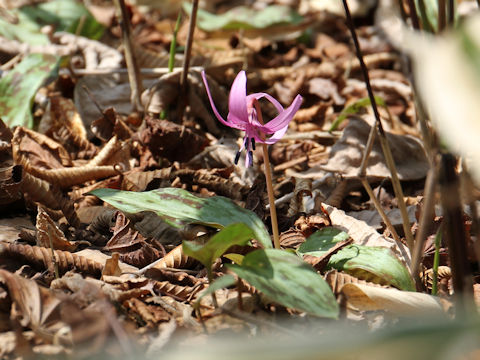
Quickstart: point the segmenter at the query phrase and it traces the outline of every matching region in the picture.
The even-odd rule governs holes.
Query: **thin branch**
[[[424,192],[424,202],[419,222],[419,230],[416,235],[415,244],[412,256],[412,274],[417,284],[417,288],[422,286],[419,277],[420,264],[422,259],[423,251],[427,236],[428,230],[431,226],[434,215],[435,195],[435,186],[437,181],[436,177],[437,170],[435,167],[431,167],[426,177]]]
[[[125,58],[127,66],[130,86],[131,88],[131,101],[134,111],[141,111],[142,107],[141,102],[141,94],[143,90],[141,78],[134,51],[131,40],[131,25],[128,16],[124,0],[115,0],[115,4],[120,11],[121,19],[120,24],[122,29],[123,39],[123,43],[125,50]]]
[[[179,120],[182,121],[184,111],[187,104],[188,99],[187,95],[188,87],[188,81],[187,81],[193,41],[196,24],[196,20],[199,0],[193,0],[191,13],[190,15],[189,30],[187,38],[187,41],[184,53],[183,69],[181,78],[180,82],[182,98],[179,102]]]
[[[376,126],[378,130],[380,143],[383,151],[386,163],[391,173],[392,181],[392,185],[398,202],[398,206],[402,216],[403,224],[403,228],[409,249],[413,251],[413,236],[411,232],[409,219],[402,189],[391,151],[384,131],[373,91],[370,82],[367,68],[363,60],[363,55],[360,47],[351,15],[348,6],[347,1],[343,0],[348,26],[350,30],[356,50],[356,54],[360,64],[367,90],[375,117],[376,121]]]

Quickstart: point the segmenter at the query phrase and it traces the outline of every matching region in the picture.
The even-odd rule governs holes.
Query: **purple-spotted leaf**
[[[271,248],[271,239],[264,224],[252,211],[239,207],[230,199],[218,196],[207,198],[200,198],[182,189],[174,188],[163,188],[145,192],[133,192],[110,189],[97,189],[90,193],[124,212],[133,213],[144,211],[153,211],[169,224],[175,227],[181,227],[190,223],[196,223],[218,228],[223,228],[234,223],[243,223],[251,229],[255,239],[267,248]]]
[[[331,289],[322,277],[316,273],[312,267],[303,261],[297,256],[285,251],[276,249],[264,249],[251,252],[244,257],[241,265],[227,265],[227,267],[275,302],[284,306],[322,317],[335,318],[339,315],[339,308]]]

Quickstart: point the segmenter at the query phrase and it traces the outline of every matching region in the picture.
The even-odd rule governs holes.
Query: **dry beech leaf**
[[[351,116],[347,126],[344,130],[342,136],[331,149],[329,161],[326,165],[321,165],[322,170],[339,173],[343,176],[356,178],[358,173],[370,130],[370,125],[360,117]],[[416,180],[424,178],[429,168],[429,164],[423,147],[420,141],[410,136],[390,134],[386,133],[389,144],[391,148],[396,167],[400,180]],[[377,178],[386,178],[390,177],[390,172],[385,162],[382,150],[377,135],[372,150],[369,157],[366,173],[368,177]]]
[[[99,138],[105,141],[111,138],[115,135],[120,139],[125,140],[129,139],[133,135],[133,131],[131,130],[114,108],[110,107],[102,112],[103,116],[92,122],[91,129],[94,134]]]
[[[104,268],[102,272],[102,277],[107,275],[110,276],[118,276],[122,274],[121,268],[119,266],[119,256],[121,256],[117,253],[113,253],[111,258],[106,260]]]
[[[312,182],[310,179],[306,179],[294,178],[295,187],[294,190],[294,195],[291,200],[289,206],[288,213],[287,211],[287,216],[293,216],[300,212],[304,212],[305,208],[303,202],[304,197],[312,197]]]
[[[281,233],[279,241],[282,248],[290,248],[294,249],[298,248],[298,246],[305,242],[306,238],[304,234],[300,231],[294,228],[292,228],[288,230]]]
[[[146,304],[140,300],[135,298],[131,298],[123,302],[123,306],[126,308],[132,319],[140,323],[142,326],[144,322],[147,327],[153,327],[157,325],[161,322],[165,322],[170,320],[171,316],[169,313],[159,306]]]
[[[365,281],[366,280],[361,280],[349,274],[339,271],[335,270],[331,270],[326,273],[324,277],[326,281],[332,289],[333,293],[337,296],[339,295],[344,285],[350,283],[367,285],[375,287],[384,287],[381,285],[377,284]]]
[[[145,273],[148,277],[148,273],[151,272],[155,273],[155,269],[171,268],[180,269],[184,269],[189,267],[196,262],[193,258],[186,256],[183,252],[183,248],[182,243],[168,253],[162,258],[149,265],[142,269],[141,269],[140,273]]]
[[[387,248],[392,250],[396,257],[409,269],[411,265],[411,255],[407,247],[403,243],[397,242],[393,239],[382,236],[373,228],[367,225],[364,221],[358,220],[345,214],[345,212],[336,208],[326,204],[322,204],[323,209],[328,213],[331,221],[331,225],[344,231],[354,240],[354,244],[369,246],[378,246]]]
[[[434,316],[445,315],[442,304],[439,298],[426,294],[414,292],[401,291],[396,289],[390,288],[373,287],[368,285],[348,283],[343,286],[341,292],[346,296],[347,304],[361,311],[368,311],[383,310],[395,315],[414,317],[432,315]]]
[[[176,124],[170,121],[154,119],[147,117],[145,121],[146,128],[138,134],[138,138],[142,144],[146,145],[154,155],[164,157],[171,161],[176,161],[185,162],[189,160],[199,153],[204,149],[208,142],[207,138],[199,132],[191,128]]]
[[[44,247],[16,244],[0,243],[0,259],[4,258],[9,259],[15,259],[33,266],[35,268],[42,270],[48,269],[53,265],[52,250]],[[96,277],[100,277],[104,262],[100,263],[90,258],[81,255],[88,254],[93,250],[85,250],[75,253],[59,250],[54,250],[54,256],[60,272],[62,274],[75,268],[78,271],[84,274]]]
[[[12,203],[22,198],[21,183],[19,177],[15,175],[15,166],[3,167],[0,166],[0,205],[7,205]]]
[[[120,259],[124,262],[137,267],[143,267],[160,258],[160,252],[145,241],[145,238],[137,231],[133,230],[130,226],[130,220],[127,219],[123,213],[117,211],[116,223],[113,229],[114,234],[105,246],[104,249],[110,251],[120,253]]]
[[[80,116],[72,100],[59,96],[52,96],[46,111],[39,125],[39,132],[50,136],[60,128],[64,127],[68,129],[72,135],[86,141],[87,139],[87,133]]]
[[[37,237],[37,245],[47,248],[51,248],[59,250],[69,251],[71,252],[76,249],[77,245],[67,240],[64,234],[53,221],[43,208],[39,207],[36,220]]]
[[[39,287],[35,281],[21,277],[21,276],[0,269],[0,282],[6,286],[7,292],[12,302],[10,313],[10,317],[19,321],[22,326],[29,327],[35,331],[41,330],[48,331],[45,326],[46,322],[56,309],[61,302],[55,297],[45,288]]]
[[[47,136],[23,127],[16,127],[12,141],[13,158],[17,164],[28,163],[28,167],[40,168],[43,169],[56,169],[68,166],[72,166],[72,161],[69,154],[63,146]]]

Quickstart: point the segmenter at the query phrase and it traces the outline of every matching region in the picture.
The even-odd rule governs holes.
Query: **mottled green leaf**
[[[415,291],[415,286],[412,278],[407,269],[394,255],[389,249],[381,247],[371,247],[352,244],[342,249],[332,256],[328,262],[327,267],[346,272],[365,280],[383,284],[389,284],[403,290],[411,291]]]
[[[223,257],[224,257],[232,261],[233,261],[233,263],[240,265],[242,264],[244,257],[245,256],[240,254],[234,253],[227,253],[229,254],[224,254]]]
[[[371,105],[369,97],[365,97],[358,100],[341,111],[337,119],[333,123],[329,129],[329,131],[333,131],[337,129],[344,120],[350,115],[356,114],[360,112],[364,108]],[[382,98],[378,96],[374,96],[377,105],[381,106],[386,107],[386,103]]]
[[[349,235],[343,231],[339,229],[332,227],[326,227],[319,230],[314,233],[298,248],[297,252],[302,255],[306,255],[306,254],[319,257],[323,255],[332,247],[338,242],[348,239]]]
[[[99,39],[102,35],[105,29],[103,25],[99,24],[82,3],[74,0],[55,0],[31,6],[26,6],[16,9],[10,11],[11,16],[16,17],[19,21],[14,24],[8,22],[0,18],[0,35],[8,39],[21,41],[32,45],[47,44],[49,43],[48,37],[40,31],[43,26],[48,25],[53,25],[56,31],[65,31],[73,33],[93,39]]]
[[[48,54],[30,54],[21,61],[16,67],[0,80],[0,113],[2,118],[9,127],[20,126],[32,127],[33,121],[31,110],[34,97],[37,91],[44,81],[51,75],[56,74],[59,58]]]
[[[287,307],[307,312],[307,313],[323,317],[336,318],[339,312],[338,305],[330,288],[321,276],[316,273],[312,267],[303,261],[297,256],[281,250],[273,249],[267,249],[253,251],[245,256],[241,265],[225,265],[240,277],[262,292],[274,301]]]
[[[182,189],[174,188],[164,188],[145,192],[133,192],[110,189],[98,189],[90,192],[106,202],[127,213],[135,213],[143,211],[153,211],[169,224],[176,227],[181,227],[189,223],[197,223],[218,228],[222,228],[231,224],[240,222],[246,224],[253,232],[254,238],[267,248],[271,247],[271,239],[263,223],[252,211],[239,207],[230,199],[218,196],[207,198],[200,198]]]
[[[194,258],[201,262],[207,269],[210,269],[214,261],[218,258],[223,255],[226,250],[234,245],[246,245],[254,236],[252,230],[246,225],[242,223],[237,223],[229,225],[216,234],[204,245],[200,245],[193,242],[185,241],[183,243],[183,251],[186,255]]]
[[[207,31],[211,31],[223,29],[231,29],[266,28],[273,25],[284,24],[297,24],[302,21],[302,17],[297,13],[287,6],[277,5],[272,5],[260,10],[253,9],[245,6],[238,6],[224,13],[216,15],[201,9],[197,11],[197,24],[200,29]],[[192,4],[185,2],[183,6],[186,12],[191,14]]]

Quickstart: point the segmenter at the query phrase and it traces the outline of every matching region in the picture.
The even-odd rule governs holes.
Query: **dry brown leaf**
[[[71,134],[80,141],[87,141],[87,133],[79,114],[76,109],[72,100],[59,96],[51,96],[49,105],[39,125],[38,131],[44,134],[50,136],[61,128],[67,128]]]
[[[52,264],[52,254],[51,249],[37,246],[14,244],[0,243],[0,258],[7,258],[19,260],[23,263],[27,263],[38,269],[43,270],[49,269]],[[58,250],[54,250],[54,254],[60,273],[64,273],[75,268],[79,272],[96,277],[100,277],[103,267],[103,263],[99,263],[80,255],[80,252],[74,253]]]
[[[295,186],[294,191],[293,190],[294,195],[290,201],[289,208],[287,212],[287,216],[294,216],[300,212],[304,212],[305,208],[303,203],[304,197],[312,197],[312,183],[310,179],[293,178]]]
[[[436,297],[427,294],[403,291],[391,288],[387,288],[375,287],[367,285],[348,283],[343,286],[341,292],[346,296],[347,304],[352,306],[357,309],[363,311],[383,310],[398,316],[404,316],[413,317],[430,315],[435,316],[445,315],[441,301]]]
[[[155,269],[170,268],[180,269],[183,268],[187,268],[193,264],[195,260],[187,256],[183,252],[182,243],[168,253],[162,258],[151,264],[142,269],[141,269],[140,273],[144,273],[148,276],[149,271],[155,271]]]
[[[19,173],[15,171],[15,166],[10,166],[8,167],[0,167],[0,205],[4,206],[15,202],[22,198],[21,184],[20,179],[17,175]]]
[[[63,146],[45,135],[23,127],[16,127],[11,143],[13,155],[16,164],[27,164],[26,169],[29,172],[29,168],[50,169],[58,169],[73,165],[70,155]]]
[[[185,127],[166,120],[160,120],[147,117],[145,121],[146,127],[138,136],[141,143],[147,146],[154,155],[164,157],[172,161],[186,162],[202,151],[206,146],[208,141],[205,136],[191,128]]]
[[[361,118],[354,116],[349,119],[349,123],[343,132],[342,136],[331,149],[329,161],[326,165],[320,166],[324,170],[339,173],[345,177],[357,177],[364,151],[370,129],[370,125]],[[398,135],[386,133],[389,144],[391,148],[396,167],[400,180],[416,180],[424,178],[429,168],[429,164],[423,147],[420,141],[410,136]],[[377,136],[370,154],[366,171],[367,177],[378,178],[382,179],[390,177],[390,171],[386,165],[381,147]]]
[[[102,272],[102,277],[107,276],[118,276],[122,274],[122,270],[119,266],[119,253],[113,253],[111,257],[111,258],[106,260],[104,268]]]
[[[325,280],[332,289],[333,293],[337,296],[339,295],[344,285],[350,283],[367,285],[377,287],[382,287],[382,285],[377,284],[365,281],[366,280],[361,280],[349,274],[335,270],[329,270],[324,276]]]
[[[120,259],[125,263],[139,267],[143,267],[160,258],[160,252],[145,241],[145,238],[137,231],[130,228],[130,220],[127,219],[123,213],[117,211],[116,223],[113,229],[114,234],[105,246],[104,249],[114,252],[120,253]]]
[[[352,243],[353,239],[350,238],[336,243],[335,245],[328,249],[326,253],[321,256],[304,255],[303,260],[311,265],[318,271],[323,271],[328,262],[333,255],[346,246]]]
[[[0,269],[0,281],[6,286],[7,292],[12,303],[10,310],[10,319],[19,321],[22,326],[29,327],[35,331],[44,331],[48,332],[45,325],[56,310],[57,306],[61,303],[59,299],[55,297],[45,288],[39,287],[35,281],[21,277],[21,276]],[[54,336],[51,332],[49,335]]]
[[[38,207],[36,222],[37,235],[36,237],[37,241],[37,245],[47,248],[52,248],[58,250],[68,251],[73,252],[77,247],[77,245],[67,240],[64,234],[53,221],[43,208]]]

